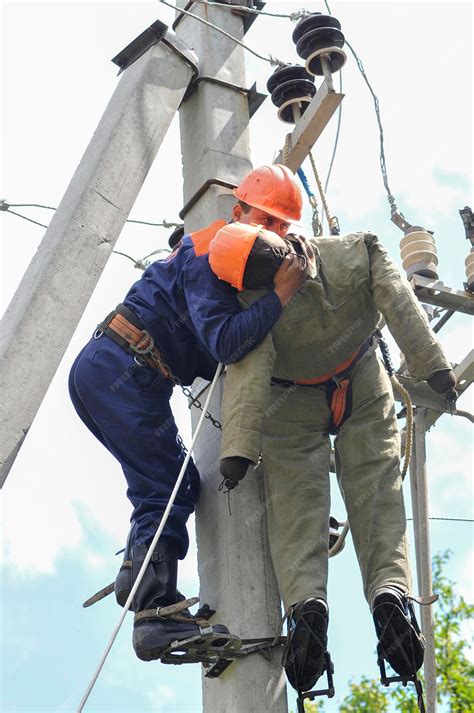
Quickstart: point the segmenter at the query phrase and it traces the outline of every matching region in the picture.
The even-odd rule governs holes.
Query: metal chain
[[[183,385],[179,384],[180,387],[183,394],[189,398],[192,406],[193,405],[199,410],[203,411],[203,406],[199,399],[193,396],[191,390],[187,387]],[[215,418],[212,415],[209,411],[206,411],[205,419],[209,420],[216,429],[222,431],[222,424]]]
[[[196,397],[194,397],[191,391],[187,386],[183,385],[161,358],[159,353],[152,351],[154,346],[154,341],[152,340],[148,348],[144,351],[140,350],[139,354],[142,355],[147,354],[155,363],[162,374],[166,376],[174,385],[179,386],[182,392],[191,402],[191,404],[201,411],[203,411],[203,407],[201,401]],[[207,410],[205,414],[205,419],[210,421],[213,426],[222,432],[222,424]]]

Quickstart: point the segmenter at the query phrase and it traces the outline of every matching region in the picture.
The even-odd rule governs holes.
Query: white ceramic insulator
[[[436,247],[434,239],[432,235],[426,231],[421,231],[412,232],[404,236],[400,242],[400,251],[403,267],[409,274],[417,273],[422,274],[427,271],[437,278],[437,270],[438,260]]]
[[[465,261],[467,284],[470,290],[474,287],[474,246],[471,250]]]

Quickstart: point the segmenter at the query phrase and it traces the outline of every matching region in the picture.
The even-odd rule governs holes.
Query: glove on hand
[[[457,381],[455,374],[451,369],[445,369],[436,372],[426,380],[434,391],[440,394],[444,394],[455,388]]]
[[[243,457],[236,456],[224,458],[220,461],[220,471],[224,479],[224,484],[229,490],[235,488],[244,477],[250,464],[253,462],[248,459]]]

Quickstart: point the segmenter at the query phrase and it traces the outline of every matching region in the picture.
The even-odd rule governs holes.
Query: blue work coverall
[[[134,544],[150,543],[164,512],[184,459],[184,453],[170,406],[173,384],[160,373],[126,351],[106,335],[98,331],[76,358],[70,373],[69,389],[74,408],[87,427],[121,464],[128,486],[127,495],[133,506]],[[281,313],[281,302],[274,291],[269,292],[247,309],[242,310],[237,299],[237,290],[215,276],[208,264],[207,247],[210,239],[224,222],[218,221],[207,229],[184,237],[169,257],[152,263],[127,294],[124,303],[136,316],[153,338],[172,374],[184,385],[190,385],[197,376],[211,380],[219,363],[235,363],[256,346],[274,326]],[[173,545],[181,559],[185,557],[189,544],[186,522],[199,496],[199,473],[191,459],[163,534],[163,539]]]

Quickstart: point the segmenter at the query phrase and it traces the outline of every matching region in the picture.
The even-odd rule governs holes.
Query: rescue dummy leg
[[[329,418],[327,402],[323,390],[306,387],[291,389],[272,385],[270,403],[265,421],[262,453],[266,494],[268,531],[271,554],[281,596],[288,614],[288,633],[283,662],[288,680],[301,696],[315,685],[325,669],[332,677],[332,665],[328,665],[327,643],[328,609],[326,601],[327,569],[328,565],[329,475],[330,444],[327,429]],[[333,684],[328,682],[328,689],[319,693],[329,695]]]
[[[387,661],[400,677],[413,677],[423,663],[424,641],[417,623],[409,593],[411,584],[405,514],[399,465],[399,437],[390,383],[383,367],[375,354],[369,352],[357,364],[352,375],[353,405],[352,414],[342,426],[335,442],[336,466],[340,488],[346,504],[349,522],[364,584],[364,591],[372,612],[377,636],[379,661]]]

